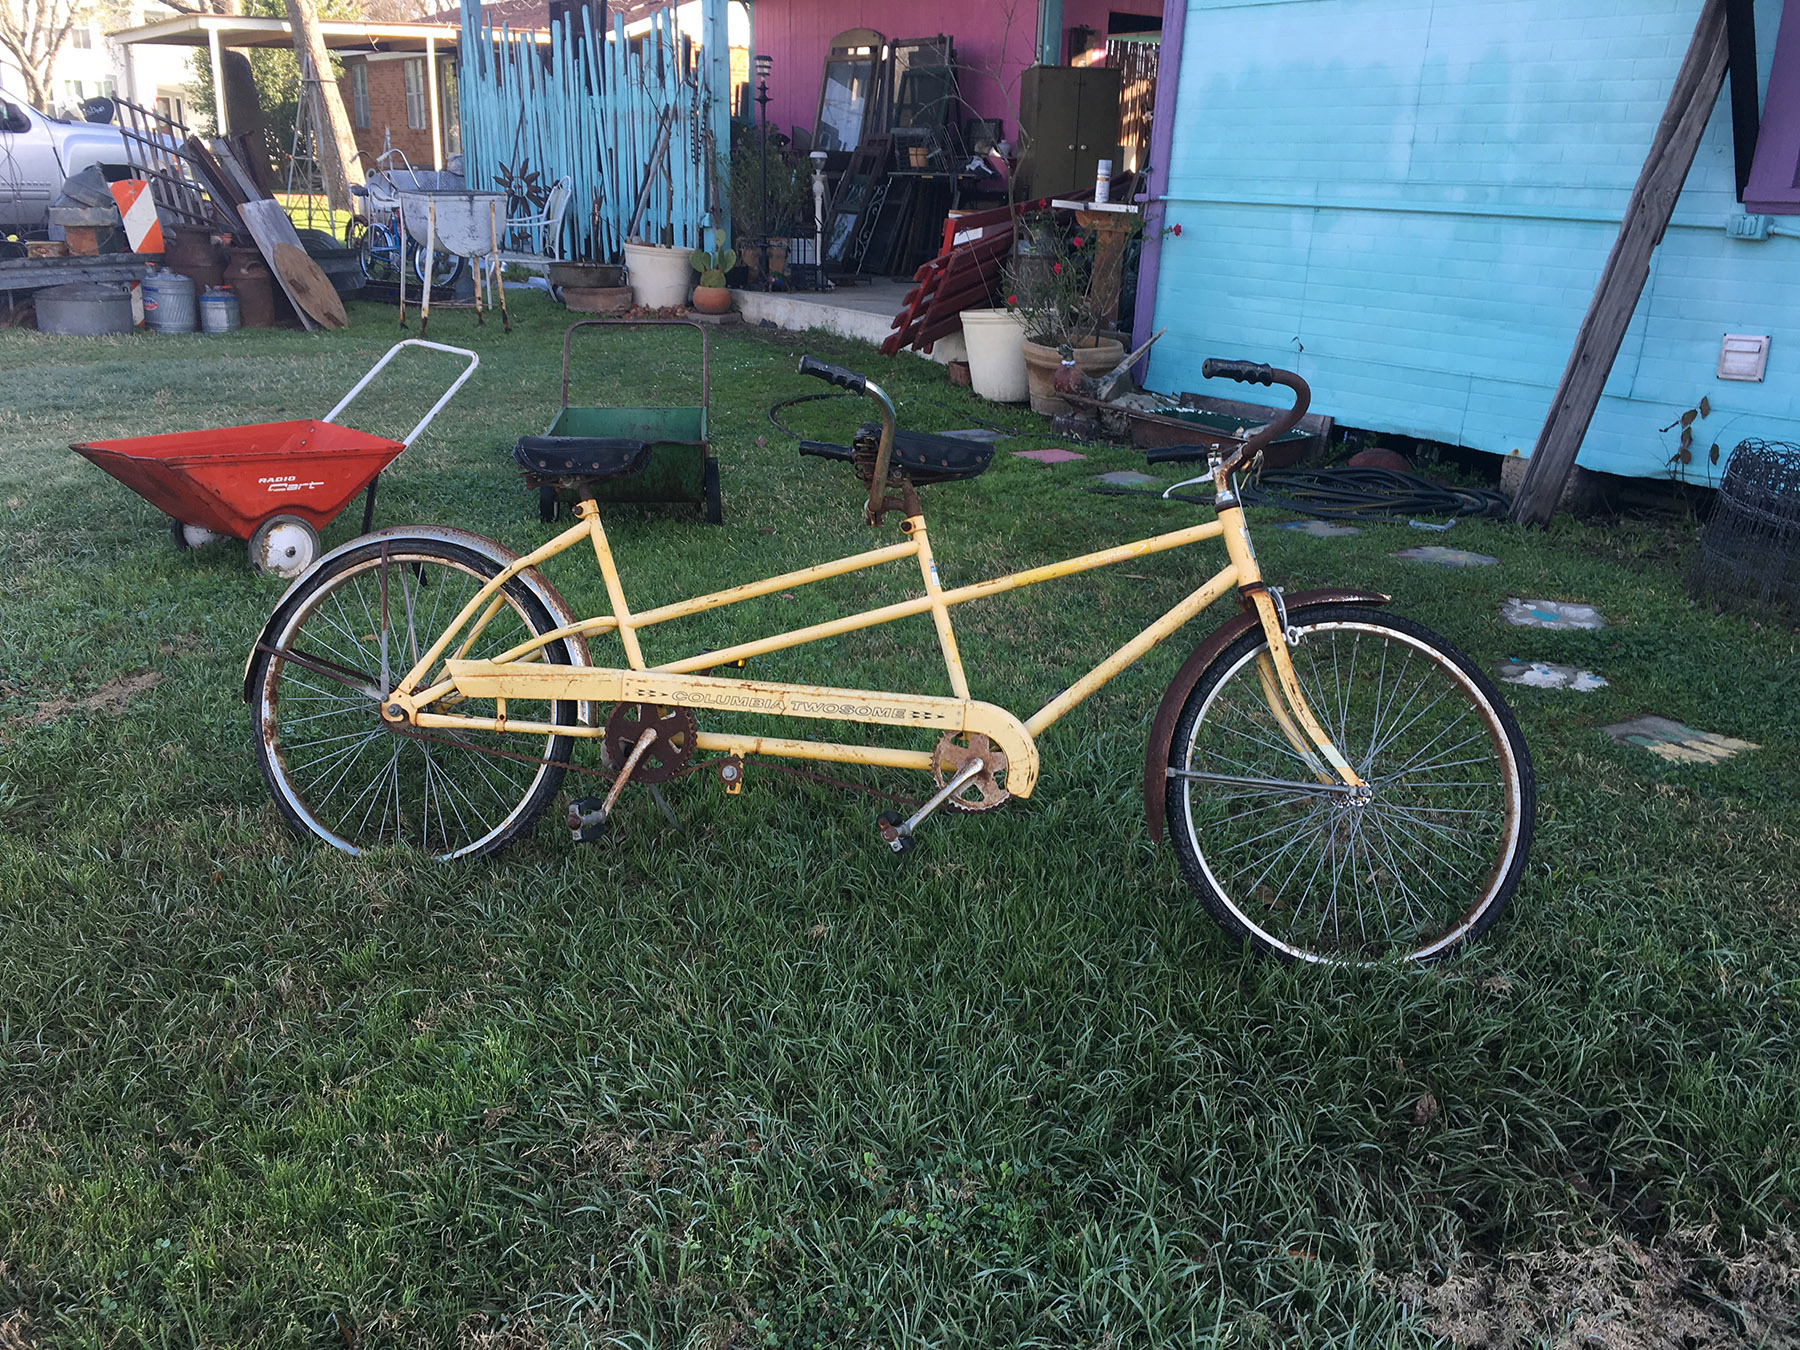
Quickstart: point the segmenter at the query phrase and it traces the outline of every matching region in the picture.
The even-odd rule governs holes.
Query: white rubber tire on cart
[[[294,515],[276,515],[259,524],[248,541],[248,552],[251,563],[258,571],[290,580],[299,576],[321,555],[319,534],[309,523]]]

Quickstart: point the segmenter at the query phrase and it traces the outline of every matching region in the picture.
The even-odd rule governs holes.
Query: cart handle
[[[391,347],[323,419],[327,422],[336,422],[338,416],[404,347],[422,347],[468,358],[468,365],[463,371],[404,439],[403,446],[408,448],[428,426],[474,372],[481,362],[479,356],[473,351],[421,339],[405,339]]]
[[[561,407],[567,408],[570,370],[570,346],[573,334],[578,329],[590,326],[614,327],[635,326],[689,326],[700,334],[702,354],[701,395],[702,407],[710,420],[709,388],[710,384],[710,363],[708,334],[706,326],[689,319],[590,319],[574,322],[564,331],[561,397]]]

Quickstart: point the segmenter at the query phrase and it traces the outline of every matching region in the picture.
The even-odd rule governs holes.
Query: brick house
[[[446,42],[429,56],[420,52],[376,52],[344,56],[340,88],[359,151],[365,158],[365,168],[372,168],[376,157],[389,148],[401,151],[413,166],[427,169],[436,163],[432,124],[432,85],[428,60],[436,63],[437,121],[443,160],[460,153],[460,125],[458,109],[454,28],[450,30]]]

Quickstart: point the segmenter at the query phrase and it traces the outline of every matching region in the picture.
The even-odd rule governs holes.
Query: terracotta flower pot
[[[1075,411],[1071,404],[1054,393],[1052,382],[1061,360],[1058,348],[1027,340],[1023,347],[1030,392],[1030,406],[1034,412],[1047,416],[1054,416]],[[1097,377],[1108,372],[1124,358],[1125,350],[1118,340],[1089,338],[1074,348],[1076,364],[1084,373]]]
[[[700,313],[714,315],[728,313],[732,307],[732,296],[729,288],[721,286],[695,286],[692,296],[692,308]]]

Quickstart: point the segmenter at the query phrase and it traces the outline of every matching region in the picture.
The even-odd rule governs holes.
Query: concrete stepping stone
[[[1588,692],[1607,686],[1609,682],[1595,673],[1572,666],[1538,661],[1523,662],[1513,658],[1497,666],[1499,676],[1503,682],[1543,689],[1565,689],[1577,692]]]
[[[1702,764],[1723,762],[1742,751],[1760,749],[1757,744],[1738,739],[1700,731],[1670,719],[1652,715],[1647,715],[1603,728],[1618,743],[1639,746],[1670,762]]]
[[[1129,470],[1105,472],[1096,477],[1099,482],[1117,486],[1142,486],[1159,485],[1162,481],[1145,473]]]
[[[1087,457],[1081,453],[1059,448],[1043,449],[1011,452],[1017,457],[1033,460],[1047,465],[1073,461],[1083,460]]]
[[[1454,567],[1472,567],[1498,564],[1499,559],[1493,556],[1436,545],[1427,545],[1397,551],[1393,556],[1402,560]]]
[[[1344,537],[1361,533],[1361,528],[1336,522],[1319,519],[1309,519],[1279,523],[1276,528],[1297,532],[1320,538]]]
[[[1595,607],[1580,603],[1510,598],[1504,602],[1502,613],[1505,620],[1512,625],[1555,630],[1595,630],[1605,627],[1606,621]]]

